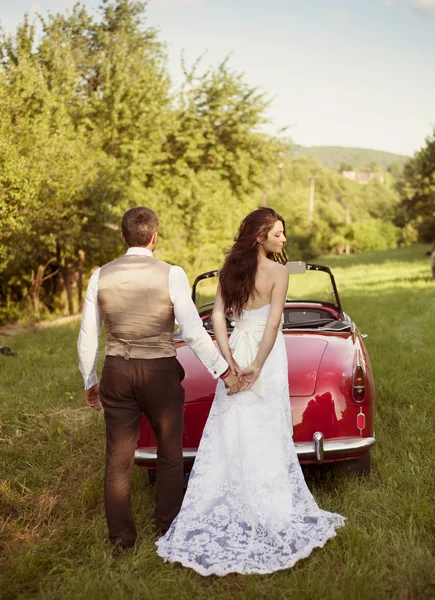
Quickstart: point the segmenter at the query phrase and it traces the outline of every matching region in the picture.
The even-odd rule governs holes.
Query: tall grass
[[[348,516],[348,522],[328,544],[291,569],[266,576],[233,576],[204,578],[178,565],[163,564],[154,552],[153,489],[148,483],[145,473],[135,468],[132,487],[133,507],[140,535],[134,552],[116,559],[106,539],[102,494],[104,451],[104,427],[102,417],[84,407],[81,377],[78,371],[75,345],[79,323],[20,333],[0,341],[16,350],[17,357],[0,356],[0,538],[0,597],[5,599],[26,598],[86,600],[91,599],[208,599],[215,600],[244,599],[422,599],[435,598],[435,495],[433,447],[435,380],[435,284],[432,280],[423,247],[418,246],[411,249],[379,252],[361,256],[330,257],[317,261],[333,267],[344,309],[368,336],[366,341],[374,370],[378,398],[376,428],[377,445],[374,449],[371,476],[361,479],[336,471],[308,475],[309,484],[320,506]]]

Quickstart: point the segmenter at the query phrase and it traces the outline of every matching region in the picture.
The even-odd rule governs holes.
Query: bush
[[[22,315],[23,311],[23,307],[19,304],[15,303],[8,303],[0,306],[0,326],[3,325],[10,324],[14,323],[18,321]]]
[[[397,247],[400,231],[397,227],[390,223],[382,221],[379,219],[373,219],[356,223],[350,225],[352,244],[358,252],[366,252],[376,250],[383,250]]]

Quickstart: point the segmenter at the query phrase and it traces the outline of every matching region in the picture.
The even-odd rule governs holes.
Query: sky
[[[272,122],[268,129],[271,133],[288,126],[287,134],[298,144],[309,146],[326,145],[370,148],[411,155],[422,147],[435,126],[435,0],[150,0],[147,9],[147,24],[160,30],[160,40],[167,42],[169,68],[175,85],[181,81],[181,54],[190,65],[202,54],[204,68],[217,64],[230,54],[230,65],[236,72],[243,72],[248,83],[265,91],[272,101],[267,113]],[[75,5],[75,0],[0,0],[0,20],[6,32],[13,32],[25,13],[63,12]],[[83,0],[82,4],[93,9],[99,4],[98,0]]]

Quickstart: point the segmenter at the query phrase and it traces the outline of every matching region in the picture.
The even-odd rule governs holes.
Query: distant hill
[[[313,146],[309,147],[297,146],[290,151],[290,156],[311,156],[315,158],[324,166],[328,168],[337,169],[341,164],[345,163],[352,166],[353,170],[362,170],[372,163],[376,163],[381,171],[387,170],[390,165],[394,163],[402,166],[410,157],[383,151],[369,149],[328,146]]]

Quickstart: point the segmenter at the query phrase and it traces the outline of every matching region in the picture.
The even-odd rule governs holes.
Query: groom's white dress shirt
[[[205,366],[215,379],[227,369],[228,364],[220,354],[204,327],[191,297],[190,285],[185,271],[180,266],[170,266],[168,284],[170,297],[174,307],[175,318],[179,326],[183,339]],[[100,269],[97,269],[90,278],[85,299],[80,332],[78,342],[79,366],[84,380],[85,389],[89,389],[98,383],[96,369],[102,320],[98,306],[98,284]],[[152,252],[145,248],[137,247],[130,247],[126,254],[130,254],[152,256]]]

